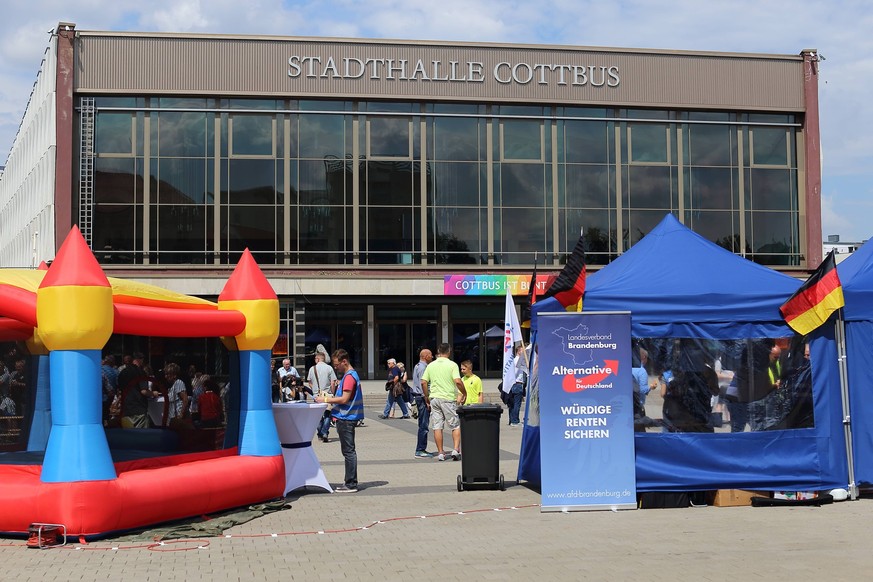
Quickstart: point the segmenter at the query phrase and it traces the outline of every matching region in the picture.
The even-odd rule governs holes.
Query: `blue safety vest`
[[[343,376],[338,384],[335,395],[338,397],[342,395],[342,389],[346,375],[351,375],[355,381],[355,391],[353,396],[349,401],[344,404],[334,404],[331,415],[336,419],[341,420],[357,421],[364,419],[364,410],[361,383],[357,373],[354,369],[349,371]]]

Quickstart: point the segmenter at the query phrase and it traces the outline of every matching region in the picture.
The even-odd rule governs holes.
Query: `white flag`
[[[507,291],[506,301],[503,355],[503,391],[508,393],[515,381],[516,376],[515,349],[515,343],[522,341],[521,329],[518,319],[513,299],[508,289]]]

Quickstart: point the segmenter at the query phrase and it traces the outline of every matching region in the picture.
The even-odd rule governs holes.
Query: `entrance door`
[[[418,362],[421,349],[427,347],[435,353],[437,344],[437,324],[434,320],[425,322],[393,323],[381,323],[377,325],[377,341],[379,358],[376,364],[375,377],[387,377],[387,360],[392,357],[398,362],[402,362],[406,365],[407,371],[411,371],[412,367]]]

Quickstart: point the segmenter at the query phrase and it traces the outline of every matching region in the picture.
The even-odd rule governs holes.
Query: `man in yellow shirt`
[[[466,399],[464,404],[467,405],[478,403],[482,403],[484,399],[483,394],[483,387],[481,379],[477,375],[473,374],[472,367],[472,361],[466,360],[460,364],[460,371],[463,377],[462,379],[466,390]]]
[[[421,385],[426,405],[431,412],[433,423],[434,440],[437,447],[437,461],[444,461],[446,457],[443,446],[443,429],[447,424],[451,431],[453,446],[451,453],[452,459],[456,461],[460,459],[460,435],[459,420],[456,410],[456,406],[464,402],[466,398],[465,388],[460,376],[458,365],[450,359],[452,350],[448,343],[441,343],[437,349],[437,359],[428,364],[421,379]]]

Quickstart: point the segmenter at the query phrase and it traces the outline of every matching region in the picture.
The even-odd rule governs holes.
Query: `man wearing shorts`
[[[457,461],[460,457],[460,429],[456,406],[463,403],[466,397],[466,390],[461,379],[458,365],[449,358],[451,354],[451,346],[446,343],[441,343],[437,349],[437,359],[428,364],[421,379],[421,384],[425,403],[431,414],[438,461],[445,461],[445,455],[443,444],[443,426],[448,425],[452,432],[453,449],[451,453],[452,458]]]

